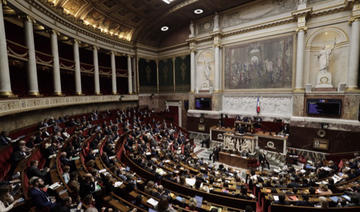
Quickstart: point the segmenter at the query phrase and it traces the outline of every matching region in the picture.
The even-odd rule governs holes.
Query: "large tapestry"
[[[157,92],[157,75],[156,64],[155,60],[149,60],[141,58],[139,60],[139,77],[140,89],[140,93],[153,93]]]
[[[162,92],[172,92],[174,91],[174,87],[173,70],[173,63],[172,59],[167,59],[165,60],[160,60],[159,63],[159,91]]]
[[[292,88],[293,50],[293,35],[289,35],[287,36],[281,37],[255,42],[229,47],[225,49],[225,89],[253,89],[276,88]]]
[[[186,92],[190,91],[190,55],[188,55],[186,56],[176,57],[175,62],[175,83],[176,91],[179,92]]]

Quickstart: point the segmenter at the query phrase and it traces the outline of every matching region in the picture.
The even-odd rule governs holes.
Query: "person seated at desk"
[[[317,189],[315,193],[321,195],[331,195],[333,193],[330,189],[329,190],[327,185],[326,185],[321,184],[319,188]]]
[[[240,123],[237,127],[237,129],[236,129],[238,133],[243,134],[246,132],[244,126],[243,127]]]
[[[0,134],[0,145],[4,145],[4,146],[9,144],[10,142],[11,144],[12,139],[8,136],[8,132],[2,131]]]
[[[302,201],[298,201],[294,204],[297,206],[302,206],[313,207],[314,205],[310,202],[309,201],[309,197],[308,195],[304,195],[303,198],[303,200]]]
[[[2,212],[6,212],[11,210],[15,205],[21,201],[21,199],[14,200],[14,197],[10,194],[11,188],[11,186],[9,185],[1,185],[0,188],[0,211]]]
[[[47,193],[42,190],[45,187],[44,182],[41,178],[35,176],[30,179],[30,183],[32,186],[32,187],[29,192],[32,202],[36,207],[38,210],[51,209],[55,207],[56,206],[56,202],[55,199],[50,199],[50,198]]]
[[[285,199],[285,195],[279,195],[278,197],[278,201],[274,200],[276,201],[274,201],[276,204],[289,205],[291,204],[287,201],[285,201],[286,197]]]
[[[38,168],[39,162],[40,161],[34,160],[30,162],[30,166],[27,170],[27,175],[29,179],[33,177],[34,176],[35,176],[46,179],[49,171],[51,170],[48,168],[43,169],[41,170]]]

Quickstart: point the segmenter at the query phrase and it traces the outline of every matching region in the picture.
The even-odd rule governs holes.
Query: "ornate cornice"
[[[99,43],[103,43],[108,45],[101,45],[102,48],[112,50],[121,51],[125,53],[127,51],[132,50],[132,43],[128,42],[117,39],[109,35],[103,34],[100,33],[100,30],[96,30],[90,27],[85,25],[82,21],[78,20],[72,16],[68,15],[60,15],[58,9],[53,9],[47,6],[46,7],[47,1],[45,0],[8,0],[8,3],[12,5],[24,13],[35,16],[46,17],[45,21],[47,21],[46,25],[51,28],[59,28],[61,24],[66,27],[66,29],[60,28],[67,32],[62,32],[62,33],[80,40],[84,42]],[[34,10],[38,10],[42,14],[34,14]],[[91,40],[86,42],[86,37]],[[40,17],[34,17],[36,19]],[[42,23],[42,20],[38,21]],[[122,50],[118,49],[122,47]],[[76,32],[74,33],[70,31]]]
[[[102,96],[75,96],[55,97],[33,98],[10,99],[0,100],[0,117],[3,116],[17,113],[27,111],[37,110],[41,109],[66,106],[72,105],[87,104],[99,103],[110,102],[118,102],[121,96],[121,101],[138,101],[138,95],[100,95]]]
[[[223,37],[227,37],[243,33],[251,31],[259,30],[276,26],[295,22],[296,20],[293,16],[289,16],[284,18],[271,21],[263,23],[257,24],[252,25],[237,29],[221,33],[223,34]]]

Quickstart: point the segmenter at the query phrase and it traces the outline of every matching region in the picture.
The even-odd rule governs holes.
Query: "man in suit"
[[[30,179],[30,183],[32,186],[32,187],[29,192],[31,199],[33,203],[39,211],[40,210],[53,209],[56,205],[55,199],[51,200],[46,192],[44,192],[41,188],[45,187],[44,182],[41,178],[35,176]]]
[[[37,176],[37,177],[45,179],[47,174],[48,173],[50,169],[48,168],[42,170],[41,171],[38,167],[39,162],[36,160],[34,160],[30,162],[30,167],[28,167],[27,171],[27,175],[29,179],[30,179],[35,176]]]

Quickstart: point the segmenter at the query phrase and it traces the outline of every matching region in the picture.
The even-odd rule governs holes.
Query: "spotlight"
[[[161,26],[161,31],[163,31],[164,32],[169,30],[169,27],[167,26],[163,26],[162,28]]]
[[[198,15],[203,13],[204,12],[203,9],[196,9],[195,8],[194,13]]]

